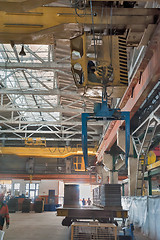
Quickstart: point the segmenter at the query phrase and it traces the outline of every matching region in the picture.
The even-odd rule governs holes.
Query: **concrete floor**
[[[10,214],[10,225],[9,229],[5,229],[5,226],[4,229],[5,233],[4,240],[52,240],[50,239],[57,240],[69,240],[71,239],[70,234],[70,228],[62,226],[61,223],[63,217],[57,217],[55,212],[50,212],[36,213],[32,212],[30,213],[26,213],[16,212],[18,213]],[[145,240],[149,239],[141,234],[140,230],[139,229],[135,231],[135,240]]]
[[[13,214],[10,214],[10,225],[9,229],[5,229],[5,226],[4,229],[5,233],[4,240],[52,240],[50,239],[59,240],[66,240],[70,239],[70,228],[61,226],[62,217],[57,217],[55,212],[51,212],[35,213],[34,212],[28,213],[24,213],[18,212]]]
[[[154,240],[152,239],[151,239],[147,237],[141,233],[141,229],[140,228],[136,228],[134,232],[135,240]]]

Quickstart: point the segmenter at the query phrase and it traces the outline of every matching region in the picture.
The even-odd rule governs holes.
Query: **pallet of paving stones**
[[[121,207],[121,185],[119,184],[105,184],[100,186],[100,205],[104,206],[105,207]]]
[[[18,211],[18,199],[16,198],[13,198],[9,199],[9,200],[7,204],[8,205],[9,213],[16,213],[14,212]]]
[[[93,205],[98,206],[100,205],[100,187],[99,186],[93,189]]]
[[[37,213],[41,213],[43,210],[43,201],[36,201],[34,204],[34,211]]]
[[[30,206],[31,200],[29,199],[24,199],[23,203],[22,204],[22,212],[25,213],[29,213],[30,211]]]

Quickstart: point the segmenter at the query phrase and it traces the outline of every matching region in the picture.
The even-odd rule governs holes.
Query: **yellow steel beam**
[[[92,0],[92,2],[109,2],[113,0],[105,0],[107,1],[103,0]],[[147,0],[139,0],[136,2],[142,2]],[[148,0],[148,2],[154,2],[154,0]],[[157,3],[160,3],[160,1],[158,0],[157,1]],[[86,1],[89,2],[90,2],[90,0]],[[135,0],[131,0],[131,2],[133,1]]]
[[[52,33],[56,37],[66,38],[70,37],[74,35],[76,31],[80,32],[82,30],[74,26],[78,24],[78,26],[87,25],[92,26],[92,20],[90,8],[87,8],[84,15],[80,17],[77,16],[73,8],[59,7],[41,7],[35,9],[32,11],[21,13],[7,12],[0,11],[0,39],[1,43],[9,43],[11,39],[16,43],[29,43],[36,42],[38,37],[44,37],[44,34],[48,35]],[[159,15],[159,9],[141,9],[113,8],[112,15],[112,26],[126,27],[128,23],[127,27],[131,28],[132,25],[136,26],[141,25],[145,29],[148,24],[154,24],[154,15]],[[96,13],[94,17],[94,25],[101,26],[105,28],[107,24],[111,24],[110,10],[108,7],[105,11],[105,13],[102,17],[101,8],[95,8],[94,11]],[[84,12],[80,10],[79,15],[84,14]],[[71,23],[75,25],[66,25]],[[63,31],[67,32],[65,35]]]
[[[0,11],[11,12],[23,12],[28,11],[35,8],[42,6],[46,4],[47,4],[57,1],[55,0],[28,0],[24,1],[26,0],[21,0],[20,2],[14,1],[1,1],[0,4]]]
[[[147,166],[147,169],[148,171],[158,167],[160,167],[160,161],[156,161],[158,162],[155,162]]]
[[[27,156],[35,157],[54,158],[65,158],[69,156],[78,155],[83,155],[83,153],[82,148],[77,148],[63,147],[65,148],[59,147],[53,147],[49,148],[45,147],[1,147],[0,150],[0,154],[7,155],[15,155],[29,157]],[[88,151],[88,155],[93,156],[96,154],[96,149],[94,148],[89,148]]]

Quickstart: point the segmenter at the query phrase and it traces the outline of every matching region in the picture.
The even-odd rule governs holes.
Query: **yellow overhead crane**
[[[75,8],[63,7],[44,7],[36,8],[30,11],[24,12],[19,12],[15,13],[16,9],[7,11],[7,3],[6,6],[6,12],[0,9],[0,43],[9,43],[12,41],[16,44],[33,44],[53,44],[55,38],[68,39],[76,36],[82,34],[84,26],[92,27],[92,17],[90,8],[86,6],[85,15],[82,10],[78,10],[78,14],[84,17],[78,17],[75,12]],[[144,33],[145,35],[151,34],[155,27],[155,16],[159,16],[159,9],[121,8],[112,8],[112,26],[117,28],[121,30],[127,28],[131,29],[129,33],[128,39],[128,43],[133,44],[131,45],[138,44]],[[96,29],[101,30],[107,28],[111,22],[110,11],[109,7],[105,9],[105,12],[102,16],[102,8],[97,6],[93,6],[93,10],[94,14],[93,18]]]
[[[38,147],[40,146],[43,147],[41,146],[46,147],[46,139],[44,138],[35,138],[37,139],[30,138],[26,138],[25,141],[25,145],[29,147],[30,146],[38,146]]]
[[[74,42],[76,38],[82,38],[84,46],[88,43],[85,40],[84,27],[91,29],[94,20],[94,25],[97,31],[101,31],[108,28],[112,23],[112,28],[116,28],[117,31],[125,30],[124,31],[121,37],[116,36],[112,36],[113,42],[113,48],[115,45],[119,46],[119,38],[127,37],[127,46],[132,46],[143,45],[149,38],[156,26],[155,17],[159,15],[159,9],[121,8],[112,8],[112,19],[110,13],[110,8],[105,8],[105,12],[102,16],[102,8],[97,6],[93,6],[93,21],[90,8],[86,6],[85,13],[78,9],[78,13],[81,17],[77,15],[74,8],[64,7],[48,7],[30,8],[25,12],[17,8],[17,12],[12,8],[7,8],[8,1],[5,8],[0,9],[0,43],[11,43],[11,41],[15,44],[54,44],[54,39],[71,39],[71,49],[74,49]],[[31,147],[27,148],[15,147],[13,148],[1,147],[0,152],[3,154],[13,154],[21,156],[33,156],[57,158],[61,157],[61,158],[73,155],[82,155],[82,149],[72,148],[70,152],[67,148],[57,148]],[[97,77],[97,82],[94,83],[88,79],[87,65],[88,61],[95,61],[92,57],[87,56],[87,51],[85,57],[82,62],[82,67],[84,74],[84,80],[81,84],[75,80],[75,82],[78,87],[89,85],[102,85],[104,84],[99,81],[100,79],[99,74],[101,70],[97,68],[95,73]],[[109,56],[102,56],[104,51],[104,47],[108,46],[109,38],[108,33],[105,34],[108,35],[99,40],[103,42],[103,48],[98,52],[100,60],[99,66],[107,69],[105,75],[109,74],[109,64],[104,64],[103,60],[109,59]],[[125,77],[121,80],[119,70],[114,71],[114,74],[118,74],[119,77],[114,77],[114,83],[109,83],[110,86],[114,85],[119,87],[124,85],[125,89],[127,82],[127,78],[126,63],[124,72]],[[88,149],[88,155],[95,155],[96,150]],[[72,66],[72,70],[74,70],[75,66],[74,58],[71,63]],[[116,50],[115,57],[120,53]],[[120,65],[117,66],[117,61],[115,65],[120,70]],[[84,58],[84,52],[80,55]],[[126,29],[130,29],[130,31],[126,31]],[[126,56],[124,56],[126,62]]]
[[[159,16],[159,9],[121,8],[112,8],[112,14],[111,12],[111,8],[105,6],[105,10],[102,15],[101,1],[96,1],[100,3],[93,5],[92,11],[88,5],[86,5],[85,10],[78,10],[76,12],[74,7],[45,7],[33,8],[38,6],[36,2],[32,7],[31,1],[29,6],[29,2],[21,2],[22,6],[17,7],[17,11],[11,9],[9,3],[7,8],[7,3],[1,9],[5,11],[0,11],[0,42],[5,43],[20,44],[18,43],[29,44],[54,44],[55,39],[70,39],[71,43],[71,67],[76,86],[79,88],[86,87],[92,87],[96,86],[107,87],[107,94],[112,97],[122,97],[128,83],[127,66],[127,57],[126,46],[130,46],[143,45],[146,38],[148,39],[152,33],[156,25],[155,22],[156,16]],[[95,41],[95,36],[85,34],[93,29],[93,25],[97,33],[103,33]],[[73,55],[76,49],[80,54],[80,58],[75,60]],[[93,57],[93,40],[96,46],[97,56]],[[92,69],[91,73],[87,70],[90,63],[92,63]],[[95,67],[94,75],[93,72],[93,64]],[[79,64],[81,69],[75,67]],[[32,9],[33,10],[25,11],[28,9]],[[89,45],[89,41],[92,43]]]
[[[5,155],[14,155],[26,157],[34,157],[53,158],[65,158],[70,156],[74,156],[79,155],[77,156],[82,156],[83,154],[82,148],[78,147],[71,148],[71,147],[34,147],[29,146],[31,147],[0,147],[0,154]],[[97,155],[96,154],[96,148],[89,148],[88,151],[88,155],[93,156]]]

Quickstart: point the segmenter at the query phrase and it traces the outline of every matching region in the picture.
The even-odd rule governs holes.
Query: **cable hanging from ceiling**
[[[95,57],[96,63],[96,67],[97,65],[97,58],[96,45],[95,32],[94,26],[94,22],[93,15],[94,17],[93,11],[92,0],[90,0],[91,15],[92,19],[92,30],[93,34],[94,48]]]
[[[79,17],[83,17],[86,16],[86,1],[84,0],[76,0],[72,1],[72,7],[74,7],[76,15]],[[78,11],[83,11],[83,13],[79,13]]]
[[[109,49],[110,57],[110,65],[108,67],[111,71],[112,72],[108,78],[107,81],[108,83],[108,80],[112,79],[110,78],[114,78],[113,73],[113,69],[112,62],[113,58],[112,60],[113,57],[112,52],[112,46],[113,48],[112,43],[113,30],[112,21],[112,6],[111,4],[110,11],[110,26],[108,30],[109,41],[110,43]],[[106,86],[104,86],[104,97],[107,98],[111,96],[113,92],[113,79],[112,80],[112,90],[110,94],[108,95],[107,93]],[[104,85],[106,85],[105,83]]]

